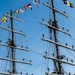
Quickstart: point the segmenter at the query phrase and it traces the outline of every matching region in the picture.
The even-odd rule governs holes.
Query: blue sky
[[[43,58],[43,55],[45,51],[49,51],[50,53],[48,54],[51,54],[55,52],[55,48],[54,45],[52,45],[48,43],[41,40],[42,36],[42,34],[45,34],[46,37],[49,38],[49,31],[47,27],[43,25],[42,26],[39,22],[43,21],[42,20],[42,18],[44,18],[46,23],[48,22],[49,18],[53,17],[52,16],[52,13],[49,14],[49,8],[45,7],[42,3],[46,3],[48,1],[46,0],[40,0],[41,2],[38,7],[33,4],[32,0],[8,0],[10,1],[4,0],[0,0],[0,19],[5,16],[3,14],[9,13],[10,15],[10,10],[14,11],[18,9],[19,9],[24,6],[31,2],[32,8],[34,9],[30,10],[31,9],[25,10],[23,7],[24,13],[20,13],[19,12],[18,17],[24,21],[23,23],[16,20],[14,20],[14,29],[17,31],[23,30],[21,31],[29,36],[27,37],[22,36],[20,35],[16,35],[15,33],[15,41],[16,45],[20,47],[22,44],[24,47],[28,46],[29,50],[29,52],[20,51],[16,50],[16,59],[21,60],[24,58],[26,59],[25,61],[33,60],[32,61],[33,66],[32,64],[32,66],[20,64],[17,65],[17,71],[20,72],[18,73],[23,72],[23,75],[25,75],[25,73],[29,73],[29,75],[33,74],[44,75],[44,73],[47,69],[45,68],[49,65],[50,66],[50,70],[53,71],[52,65],[53,67],[53,63],[52,61],[48,61]],[[58,23],[59,28],[60,28],[64,27],[66,32],[66,29],[69,29],[69,31],[72,35],[72,37],[70,37],[61,33],[58,32],[58,40],[61,44],[65,44],[67,42],[69,46],[72,46],[73,43],[75,46],[75,40],[73,39],[75,36],[74,29],[75,31],[75,18],[74,14],[75,12],[75,8],[71,8],[64,4],[63,4],[62,0],[54,0],[55,2],[55,7],[63,12],[65,11],[70,17],[68,20],[66,17],[65,17],[57,13],[56,12],[56,16]],[[1,39],[3,44],[7,42],[8,41],[7,39],[11,36],[9,31],[4,30],[0,29],[0,41]],[[60,51],[60,54],[65,54],[65,55],[67,54],[66,58],[67,56],[69,59],[69,63],[72,58],[74,61],[74,53],[70,51],[70,52],[66,49],[59,47]],[[1,72],[6,71],[8,71],[4,69],[9,69],[9,67],[6,67],[10,65],[9,62],[3,61],[1,61],[0,64],[0,68]],[[6,57],[8,53],[7,48],[5,47],[0,47],[1,49],[0,56],[2,57]],[[63,67],[65,66],[64,70],[68,73],[69,73],[69,71],[73,73],[75,72],[73,72],[75,68],[74,69],[73,65],[71,69],[68,68],[72,66],[64,65],[63,63]],[[2,22],[0,25],[1,26],[7,27],[10,26],[10,19],[9,17],[7,18],[8,22],[6,23]],[[73,4],[75,4],[75,0],[68,0]],[[13,14],[13,16],[17,17],[17,13]],[[65,61],[67,60],[65,59],[64,59]],[[8,64],[7,66],[5,65]]]

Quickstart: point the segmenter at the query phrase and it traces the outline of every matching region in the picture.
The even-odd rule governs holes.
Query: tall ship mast
[[[71,75],[71,73],[66,73],[66,72],[63,67],[63,66],[61,65],[66,64],[70,65],[75,66],[75,63],[74,65],[72,58],[70,63],[69,61],[68,63],[68,57],[67,59],[66,56],[63,54],[61,54],[60,46],[61,47],[62,47],[69,50],[74,51],[74,45],[72,45],[72,47],[67,46],[67,42],[66,45],[59,43],[59,38],[57,38],[58,36],[58,32],[64,33],[63,34],[68,36],[71,37],[71,34],[67,31],[69,30],[65,31],[63,30],[65,29],[60,29],[58,25],[58,22],[56,18],[56,13],[57,13],[65,17],[65,18],[69,18],[69,16],[64,12],[62,12],[56,8],[55,7],[54,0],[49,0],[49,2],[47,3],[43,3],[43,5],[49,8],[52,13],[53,18],[50,17],[49,21],[50,22],[46,23],[44,21],[40,23],[43,25],[47,26],[50,32],[50,39],[45,38],[44,34],[42,40],[53,44],[55,45],[54,49],[55,47],[54,51],[55,49],[55,53],[51,54],[54,56],[50,56],[48,53],[48,51],[45,52],[46,55],[43,57],[48,60],[48,59],[53,61],[54,65],[54,71],[52,72],[50,72],[51,66],[50,69],[48,65],[46,74],[49,75]],[[67,0],[63,0],[63,2],[66,2],[63,4],[68,4],[68,1]],[[66,58],[66,59],[67,61],[62,60],[65,59]]]
[[[5,1],[4,6],[5,6],[7,10],[4,10],[3,8],[2,12],[0,12],[1,17],[0,24],[0,51],[1,49],[0,56],[0,75],[75,75],[75,71],[74,73],[75,67],[75,51],[74,44],[75,46],[75,41],[74,36],[75,38],[74,31],[75,28],[74,23],[75,19],[73,15],[75,11],[74,9],[75,7],[73,3],[75,2],[74,0],[73,1],[73,2],[70,0],[58,0],[60,1],[54,0],[35,0],[11,1],[11,0],[8,2]],[[3,5],[1,3],[1,9]],[[8,3],[9,7],[6,7]],[[1,14],[3,14],[4,17],[3,18]],[[11,10],[9,11],[9,9],[13,9]],[[4,12],[8,12],[9,13],[6,13]],[[2,3],[4,2],[2,1],[1,1]],[[20,19],[21,18],[23,19]]]
[[[22,51],[26,52],[24,51],[28,52],[28,47],[24,48],[23,46],[19,47],[17,45],[15,42],[15,36],[14,38],[15,34],[17,34],[27,37],[27,35],[21,32],[16,31],[14,30],[13,19],[17,20],[21,22],[22,22],[24,21],[18,18],[13,16],[13,12],[14,11],[10,10],[10,14],[3,14],[6,16],[10,18],[10,26],[7,28],[3,26],[1,26],[1,29],[3,29],[10,32],[10,36],[7,43],[6,44],[2,44],[1,42],[0,46],[3,46],[8,48],[8,53],[6,58],[0,58],[0,60],[3,60],[8,62],[9,60],[10,63],[8,67],[6,68],[8,68],[7,72],[0,72],[1,75],[18,75],[18,74],[22,75],[22,72],[18,73],[17,71],[16,64],[17,63],[25,64],[32,65],[31,63],[31,59],[29,62],[25,62],[24,59],[24,57],[22,61],[21,60],[17,60],[15,56],[17,56],[15,54],[17,49],[18,50]],[[7,66],[7,65],[6,64],[6,66]]]

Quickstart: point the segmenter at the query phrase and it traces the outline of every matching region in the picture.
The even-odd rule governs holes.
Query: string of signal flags
[[[24,11],[23,7],[24,8],[26,9],[24,10],[28,10],[30,8],[32,11],[33,7],[32,9],[32,4],[30,3],[28,3],[28,4],[22,7],[18,10],[16,10],[13,12],[11,13],[15,14],[13,13],[19,14],[20,12],[23,13]],[[75,7],[72,3],[67,0],[62,0],[64,4],[65,4],[72,8],[75,8]],[[8,16],[4,16],[0,21],[0,25],[2,22],[8,22],[7,17]],[[33,0],[33,4],[36,5],[38,7],[40,3],[40,0]]]
[[[32,11],[33,7],[32,9],[32,4],[30,3],[28,3],[28,4],[22,7],[18,10],[14,10],[16,11],[12,12],[13,14],[16,13],[16,14],[23,13],[25,8],[25,10],[31,9]],[[8,17],[4,15],[4,17],[0,20],[0,24],[3,22],[8,22],[7,18]],[[40,0],[33,0],[33,4],[36,5],[38,7],[40,3]],[[23,8],[24,8],[24,9],[23,10]]]
[[[74,6],[70,1],[66,0],[62,0],[64,4],[65,4],[72,8],[75,8],[75,4]]]

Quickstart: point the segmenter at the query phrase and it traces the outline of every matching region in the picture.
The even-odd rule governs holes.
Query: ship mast
[[[17,50],[18,51],[19,50],[28,52],[29,51],[28,48],[20,47],[19,47],[16,45],[14,39],[15,41],[14,35],[16,34],[21,35],[27,37],[27,35],[25,33],[19,32],[14,29],[13,20],[13,19],[17,20],[21,22],[22,22],[24,21],[20,19],[13,16],[13,12],[14,11],[10,10],[10,15],[8,14],[3,14],[6,16],[10,18],[10,20],[11,26],[8,28],[7,28],[3,26],[0,27],[1,29],[11,32],[11,37],[12,38],[8,39],[8,43],[6,44],[4,44],[0,43],[0,46],[8,47],[11,52],[10,56],[11,54],[11,57],[3,58],[0,57],[0,60],[9,61],[11,62],[11,69],[7,72],[0,72],[0,74],[4,75],[8,75],[12,74],[13,75],[18,73],[16,69],[16,63],[20,63],[25,64],[32,65],[30,60],[30,62],[29,62],[18,60],[15,58],[15,51]]]
[[[55,58],[54,57],[53,58],[49,56],[47,54],[44,56],[44,58],[53,60],[54,63],[54,66],[55,66],[55,71],[53,73],[56,75],[56,74],[64,74],[61,64],[62,65],[62,63],[66,63],[66,64],[73,65],[74,66],[75,64],[69,63],[70,62],[62,61],[62,59],[60,57],[64,58],[64,55],[61,55],[59,54],[59,45],[61,47],[63,47],[73,51],[75,51],[75,49],[72,48],[64,45],[65,45],[58,43],[58,39],[57,39],[57,31],[61,32],[60,32],[65,34],[69,36],[71,36],[71,34],[68,33],[69,33],[59,28],[57,24],[57,20],[56,20],[56,12],[66,17],[69,18],[69,16],[67,14],[60,11],[54,7],[54,0],[50,0],[49,3],[46,4],[46,3],[43,3],[43,5],[44,5],[49,8],[52,9],[52,13],[53,13],[53,19],[52,20],[49,20],[48,24],[43,21],[41,22],[41,24],[47,26],[49,29],[50,30],[50,39],[47,39],[43,36],[43,38],[42,39],[43,41],[46,41],[55,45],[55,50],[56,50],[56,57]],[[54,37],[54,41],[52,40],[52,31],[53,31],[53,37]],[[51,2],[51,5],[48,4]],[[49,72],[47,74],[49,75],[50,73]],[[51,5],[53,5],[51,6]],[[53,30],[51,31],[51,30]]]
[[[14,18],[10,17],[11,25],[11,31],[12,29],[11,36],[11,46],[15,46],[14,41],[14,34],[13,29],[14,31],[13,23],[13,19]],[[12,72],[13,74],[16,73],[16,68],[15,63],[16,62],[12,61]],[[12,58],[14,61],[15,59],[15,51],[13,47],[11,48]],[[10,16],[13,16],[12,9],[10,12]]]
[[[52,23],[52,27],[53,26],[57,28],[58,28],[57,21],[56,22],[56,17],[55,10],[52,9],[53,13],[53,19],[54,19]],[[59,49],[57,44],[55,45],[56,47],[56,52],[57,56],[56,56],[58,60],[59,58]],[[56,62],[58,63],[57,67],[58,65],[58,69],[57,71],[60,75],[61,73],[61,66],[60,62]],[[55,29],[53,29],[54,33],[54,36],[55,42],[58,42],[57,37],[57,33]],[[52,6],[53,9],[54,7],[54,2],[55,1],[51,0]]]

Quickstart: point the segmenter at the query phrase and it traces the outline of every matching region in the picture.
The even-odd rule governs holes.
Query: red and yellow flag
[[[26,8],[24,9],[28,10],[28,5],[27,5],[23,7]]]
[[[68,1],[67,0],[67,4],[69,7],[71,3]]]
[[[2,20],[2,21],[7,22],[7,17],[3,17]]]

